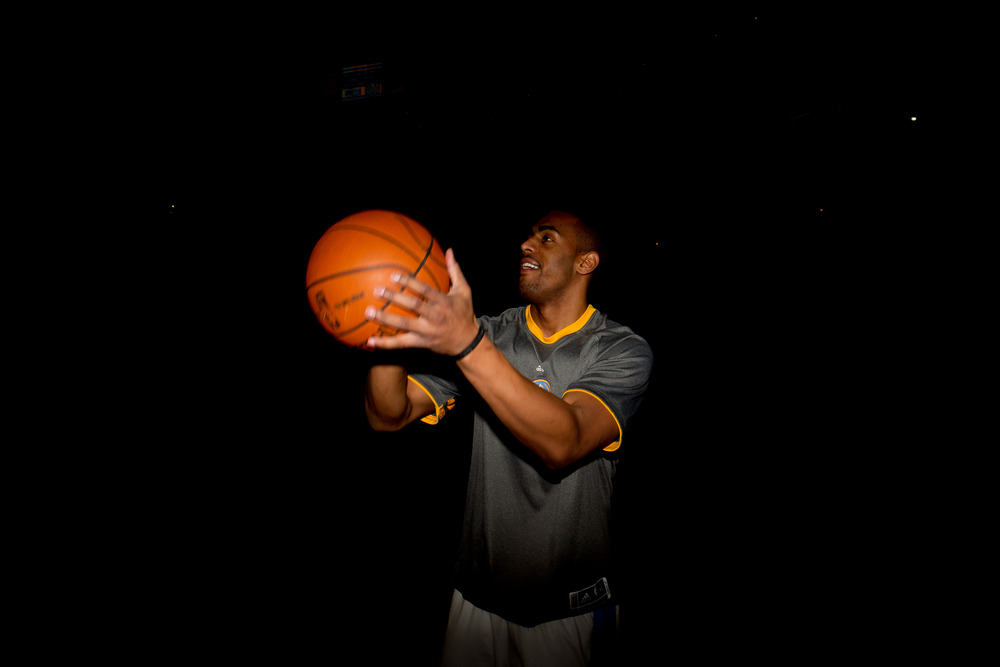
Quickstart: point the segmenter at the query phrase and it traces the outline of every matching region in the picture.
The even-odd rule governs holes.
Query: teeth
[[[522,262],[521,267],[523,269],[538,269],[538,265],[530,262]]]

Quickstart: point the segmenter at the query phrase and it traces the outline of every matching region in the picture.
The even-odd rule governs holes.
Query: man
[[[610,618],[614,627],[616,595],[610,560],[609,512],[617,452],[648,382],[653,360],[650,346],[631,330],[609,320],[588,304],[588,290],[603,253],[598,237],[583,219],[555,210],[536,223],[521,249],[519,288],[528,305],[508,310],[497,317],[475,317],[470,289],[450,249],[445,255],[452,286],[445,295],[406,275],[398,276],[399,291],[377,287],[376,294],[415,313],[409,318],[369,308],[368,317],[406,332],[368,341],[374,349],[423,348],[454,359],[455,378],[412,373],[397,365],[375,365],[369,370],[366,389],[366,413],[373,429],[397,430],[418,419],[435,424],[463,393],[477,400],[472,457],[461,548],[444,650],[444,664],[584,665],[598,652],[597,639]],[[407,287],[422,299],[402,292]]]

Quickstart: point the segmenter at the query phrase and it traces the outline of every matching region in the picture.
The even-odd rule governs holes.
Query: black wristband
[[[481,324],[480,326],[477,335],[468,347],[458,354],[452,357],[453,360],[457,361],[463,358],[472,352],[477,346],[485,335],[485,331]]]

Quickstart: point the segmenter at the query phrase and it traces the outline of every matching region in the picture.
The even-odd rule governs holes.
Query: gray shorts
[[[617,632],[618,618],[617,607],[604,608],[598,611],[526,627],[511,623],[496,615],[470,604],[456,589],[453,593],[441,663],[442,667],[470,667],[502,665],[515,665],[525,667],[577,666],[584,667],[592,664],[591,660],[609,648],[609,641]]]

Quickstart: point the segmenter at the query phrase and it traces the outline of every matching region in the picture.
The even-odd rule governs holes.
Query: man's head
[[[523,298],[532,303],[545,303],[563,298],[568,295],[585,296],[594,272],[600,262],[604,250],[600,236],[594,227],[575,215],[562,211],[550,211],[533,226],[531,236],[521,244],[522,256],[519,289]]]

